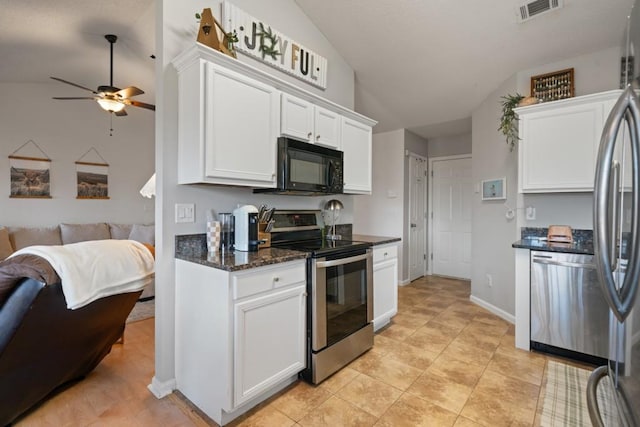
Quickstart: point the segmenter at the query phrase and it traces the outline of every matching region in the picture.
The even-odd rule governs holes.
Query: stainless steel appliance
[[[609,309],[600,288],[596,270],[592,255],[531,251],[531,348],[542,351],[585,361],[594,364],[604,363],[608,355],[609,332],[608,327]]]
[[[372,256],[370,244],[345,240],[327,240],[323,238],[321,226],[321,210],[309,210],[305,211],[275,211],[273,216],[274,224],[271,234],[271,246],[309,252],[307,267],[307,285],[308,289],[307,314],[308,335],[307,368],[300,374],[304,379],[314,384],[318,384],[373,346],[373,293]]]
[[[594,251],[599,280],[606,300],[610,308],[609,324],[610,336],[608,363],[595,370],[589,380],[587,388],[587,401],[593,426],[605,425],[598,401],[598,388],[605,387],[614,396],[617,419],[609,425],[624,426],[640,426],[640,304],[638,300],[638,290],[640,275],[640,103],[636,92],[639,88],[640,12],[640,3],[636,2],[628,19],[623,63],[629,62],[626,87],[610,113],[603,130],[597,159],[594,195]],[[600,381],[608,376],[609,381]],[[630,77],[634,69],[636,74]]]
[[[273,189],[254,189],[254,193],[267,193],[300,195],[339,194],[343,193],[343,152],[303,142],[289,138],[281,137],[278,140],[277,165],[277,187]]]

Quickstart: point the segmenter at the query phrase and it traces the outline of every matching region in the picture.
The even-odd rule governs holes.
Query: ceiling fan
[[[127,112],[123,109],[128,105],[156,111],[154,105],[129,99],[135,96],[141,95],[145,92],[135,86],[131,86],[121,89],[113,86],[113,46],[117,39],[116,35],[109,34],[104,37],[110,44],[110,81],[109,85],[100,86],[95,90],[55,77],[49,77],[52,79],[92,92],[95,96],[83,97],[53,97],[53,99],[62,100],[72,100],[87,99],[97,101],[101,108],[108,112],[113,113],[117,116],[126,116]]]

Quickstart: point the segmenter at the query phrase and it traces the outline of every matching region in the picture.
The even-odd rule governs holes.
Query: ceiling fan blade
[[[124,100],[123,102],[127,104],[128,105],[130,105],[147,109],[155,111],[155,105],[150,104],[132,100]]]
[[[144,93],[145,92],[138,88],[133,86],[129,86],[129,87],[119,90],[113,94],[122,98],[128,98],[139,95],[144,94]]]
[[[123,109],[121,110],[113,113],[117,116],[126,116],[128,115],[126,111]]]
[[[94,97],[52,97],[52,99],[63,100],[78,100],[82,99],[95,100],[98,98]]]
[[[83,89],[91,92],[95,94],[98,94],[94,90],[65,80],[55,77],[50,77],[50,78],[60,82],[64,83]]]

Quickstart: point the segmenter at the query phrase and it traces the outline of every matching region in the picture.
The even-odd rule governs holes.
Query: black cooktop
[[[363,251],[372,246],[370,243],[362,242],[355,242],[347,240],[330,240],[317,239],[313,240],[296,241],[279,244],[276,246],[310,253],[314,257],[321,257],[329,255],[334,255],[343,254],[347,252]]]
[[[366,242],[356,242],[348,240],[327,240],[322,238],[321,211],[317,210],[276,210],[273,216],[274,225],[271,235],[271,246],[310,253],[312,257],[317,258],[328,256],[343,256],[351,252],[364,251],[372,245]]]

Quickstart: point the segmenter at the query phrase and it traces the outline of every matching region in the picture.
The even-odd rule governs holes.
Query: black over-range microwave
[[[289,194],[298,195],[343,194],[343,152],[304,142],[284,137],[279,137],[277,143],[278,147],[277,158],[277,189],[253,189],[257,193]]]

